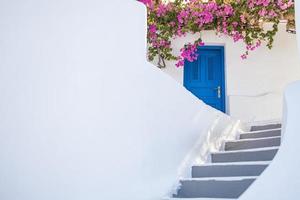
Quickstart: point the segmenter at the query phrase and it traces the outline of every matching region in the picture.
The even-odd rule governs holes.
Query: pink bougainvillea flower
[[[223,24],[223,32],[226,36],[228,34],[228,30],[226,29],[228,29],[228,25],[226,21],[223,21],[222,26]]]
[[[200,41],[199,42],[195,42],[195,44],[188,43],[185,47],[180,50],[181,53],[179,57],[178,58],[178,62],[176,64],[177,68],[178,67],[184,66],[184,62],[185,60],[191,62],[196,61],[198,59],[198,55],[197,51],[199,46],[203,46],[205,45],[204,42]]]
[[[243,60],[247,59],[247,55],[246,54],[242,54],[241,57]]]
[[[206,44],[203,42],[199,42],[198,46],[199,45],[200,46],[204,46]]]
[[[260,47],[261,45],[261,40],[258,40],[256,43],[256,48]]]
[[[253,2],[250,1],[248,4],[248,7],[251,9],[255,7],[253,6],[255,6]]]
[[[172,27],[174,27],[176,24],[176,22],[173,21],[168,24]]]
[[[207,11],[203,11],[200,16],[199,20],[199,24],[207,24],[212,22],[214,18],[212,13],[211,13]]]
[[[271,10],[270,12],[269,10],[268,16],[272,18],[275,17],[279,16],[278,15],[275,11]]]
[[[270,0],[263,0],[262,3],[262,5],[266,7],[270,4]]]
[[[232,25],[235,29],[238,25],[238,22],[232,22]]]
[[[246,23],[246,19],[244,15],[242,15],[241,14],[240,19],[242,23]]]
[[[255,4],[257,6],[262,6],[267,7],[270,3],[272,1],[268,0],[248,0],[248,7],[250,8],[254,8]]]
[[[234,13],[234,11],[231,5],[225,5],[224,7],[224,11],[225,15],[230,16]]]
[[[176,33],[176,36],[180,37],[185,36],[186,36],[186,33],[182,31],[184,30],[181,29],[181,27],[179,27]]]
[[[243,37],[241,33],[240,35],[240,33],[236,31],[237,32],[234,32],[232,36],[234,41],[234,42],[238,42],[238,41],[243,39],[245,37]]]
[[[246,48],[248,50],[254,51],[256,47],[252,45],[247,45]]]
[[[177,18],[179,23],[184,24],[188,18],[189,14],[189,12],[185,10],[183,10],[178,14]]]
[[[149,25],[149,32],[152,33],[156,33],[157,29],[156,25]]]
[[[139,1],[146,5],[147,6],[151,5],[152,4],[152,0],[137,0]]]
[[[160,5],[159,6],[157,11],[157,15],[158,17],[163,16],[167,13],[167,7],[163,4],[162,4]]]
[[[291,0],[278,0],[277,4],[280,8],[281,10],[285,10],[289,8],[294,5],[294,2]]]
[[[179,67],[177,68],[184,66],[184,60],[180,60],[176,63],[176,67]]]
[[[265,17],[267,14],[268,13],[266,9],[264,8],[262,9],[257,13],[262,17]]]

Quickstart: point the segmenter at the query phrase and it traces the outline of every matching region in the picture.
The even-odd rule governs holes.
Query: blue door
[[[225,86],[224,63],[224,47],[220,46],[203,46],[198,48],[198,60],[193,62],[185,61],[184,72],[184,86],[196,96],[207,104],[225,113]]]

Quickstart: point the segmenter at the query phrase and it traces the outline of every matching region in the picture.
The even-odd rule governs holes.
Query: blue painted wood
[[[184,72],[184,86],[196,96],[207,104],[223,112],[226,110],[225,105],[225,83],[224,60],[224,46],[203,46],[198,48],[198,60],[193,62],[185,61]],[[220,97],[218,94],[218,87],[220,87],[221,93]]]

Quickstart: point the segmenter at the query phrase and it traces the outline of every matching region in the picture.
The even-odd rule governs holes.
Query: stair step
[[[274,130],[260,131],[251,132],[240,134],[240,139],[262,138],[273,137],[277,137],[281,136],[281,129],[272,129]]]
[[[183,200],[190,200],[192,199],[190,198],[177,198],[171,197],[173,198],[164,198],[161,200],[180,200],[178,199]],[[220,198],[193,198],[192,200],[220,200]],[[236,200],[236,198],[232,199],[233,198],[227,199],[229,198],[222,198],[222,200]]]
[[[272,124],[257,126],[253,126],[251,127],[251,131],[265,130],[270,129],[274,129],[281,128],[282,126],[282,125],[278,123],[276,124]]]
[[[193,198],[192,200],[236,200],[236,198],[229,198],[231,199],[227,198]],[[183,200],[190,200],[192,199],[190,198],[164,198],[161,200],[180,200],[178,199]]]
[[[212,153],[211,155],[211,159],[213,163],[228,162],[236,162],[255,161],[271,161],[274,157],[276,154],[278,150],[278,148],[264,148],[260,149],[245,150],[235,151],[227,151]]]
[[[236,164],[237,163],[224,164],[220,165],[220,164],[213,163],[212,165],[194,166],[192,168],[192,178],[214,177],[233,177],[240,176],[238,177],[245,176],[258,176],[267,168],[268,164],[268,163],[259,164],[251,163],[250,164],[246,163],[242,163]]]
[[[245,139],[233,141],[229,141],[225,143],[225,151],[230,150],[236,150],[249,149],[258,148],[269,147],[280,146],[281,142],[281,137],[271,137],[267,138],[261,138],[249,139]]]
[[[256,177],[229,177],[227,178],[208,178],[210,179],[204,178],[190,179],[182,180],[180,181],[181,185],[176,195],[173,195],[173,197],[178,198],[237,198],[255,181]]]

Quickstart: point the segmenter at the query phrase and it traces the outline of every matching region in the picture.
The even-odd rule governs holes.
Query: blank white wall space
[[[205,137],[207,132],[216,121],[221,121],[225,129],[232,121],[228,117],[208,107],[191,95],[181,86],[146,61],[146,12],[144,6],[134,1],[116,0],[112,1],[86,0],[12,0],[0,2],[0,189],[0,200],[91,200],[95,199],[120,200],[135,200],[158,199],[168,192],[177,180],[180,166],[185,157],[196,142],[198,138]]]

